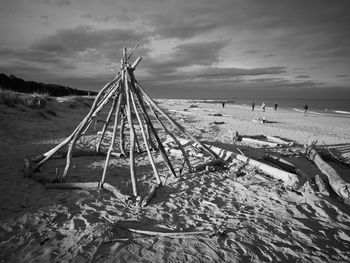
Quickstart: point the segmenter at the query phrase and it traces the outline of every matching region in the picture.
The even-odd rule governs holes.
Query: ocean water
[[[256,109],[260,109],[261,104],[264,102],[267,108],[274,108],[274,104],[277,103],[279,108],[297,111],[303,111],[304,104],[308,104],[308,110],[310,113],[323,114],[330,114],[350,118],[350,99],[300,99],[296,98],[290,99],[283,98],[277,99],[271,99],[237,98],[228,100],[216,99],[201,99],[197,100],[193,99],[187,99],[190,101],[195,101],[215,103],[220,103],[224,101],[228,104],[245,105],[251,107],[252,102],[255,102]]]
[[[234,104],[245,105],[250,105],[254,100],[256,107],[260,107],[263,101],[267,107],[273,108],[275,103],[277,103],[279,108],[298,110],[302,111],[304,104],[308,104],[308,111],[313,112],[325,114],[334,114],[348,116],[350,117],[350,99],[290,99],[240,99],[238,98],[234,100]]]

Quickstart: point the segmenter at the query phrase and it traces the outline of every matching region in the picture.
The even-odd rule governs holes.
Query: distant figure
[[[277,111],[278,104],[276,102],[274,106],[275,111]]]
[[[306,104],[305,103],[303,109],[304,107],[304,116],[307,116],[308,105]]]
[[[264,102],[263,101],[261,108],[262,106],[262,111],[265,112],[265,108],[266,106]]]
[[[224,109],[225,105],[225,102],[222,102],[222,106]]]
[[[255,106],[255,102],[252,102],[251,107],[252,107],[252,111],[254,111]]]

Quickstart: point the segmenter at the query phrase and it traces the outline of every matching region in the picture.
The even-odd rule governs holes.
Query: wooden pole
[[[81,135],[81,132],[84,127],[84,125],[82,125],[78,130],[72,139],[71,139],[67,154],[66,163],[66,164],[62,177],[61,176],[60,180],[63,181],[67,175],[71,164],[72,152],[75,144],[78,139]],[[90,113],[85,117],[86,121],[89,121],[94,113],[101,110],[102,109],[102,105],[104,105],[114,93],[117,88],[117,87],[113,90],[111,90],[109,95],[104,98],[104,101],[101,102],[99,107],[94,111],[90,111]]]
[[[181,151],[186,164],[188,167],[190,174],[193,170],[192,167],[184,148],[177,138],[163,123],[160,119],[158,115],[156,113],[153,108],[147,100],[146,102],[148,106],[151,110],[154,116],[158,121],[167,134],[169,134],[171,137],[175,142]]]
[[[124,112],[125,111],[121,111],[121,121],[119,133],[119,140],[120,150],[123,155],[126,156],[125,149],[125,137],[124,133],[125,127],[125,122],[126,116]]]
[[[183,133],[193,141],[199,145],[202,149],[211,155],[215,158],[219,158],[215,152],[214,152],[203,144],[193,136],[185,129],[178,123],[173,119],[158,106],[152,99],[142,88],[137,82],[138,81],[134,80],[137,87],[142,93],[145,99],[149,101],[152,106],[160,113],[170,122],[176,127]]]
[[[118,94],[114,97],[111,108],[105,121],[102,130],[98,143],[96,147],[96,151],[99,152],[100,150],[101,144],[103,140],[104,136],[110,121],[112,117],[114,111],[117,104],[117,99],[118,101],[119,94]]]
[[[149,129],[149,125],[147,125],[147,121],[145,121],[145,132],[148,139],[149,144],[152,149],[157,150],[157,147],[155,143],[153,142],[152,135]],[[146,120],[146,118],[144,115],[144,119]]]
[[[321,171],[328,177],[329,183],[334,192],[341,197],[349,201],[350,197],[350,183],[344,181],[334,168],[332,167],[324,161],[323,160],[317,152],[317,151],[310,146],[306,148],[306,154],[309,159],[314,162]]]
[[[108,168],[110,156],[111,156],[111,152],[113,151],[116,134],[118,125],[119,116],[121,105],[123,95],[122,90],[121,92],[119,95],[119,96],[116,108],[115,115],[113,130],[112,138],[110,144],[107,154],[103,172],[100,183],[100,187],[103,187],[104,181],[105,183],[106,173]]]
[[[134,99],[132,95],[131,97],[131,101],[133,106],[135,110],[136,115],[138,120],[145,145],[146,150],[152,167],[158,184],[161,184],[161,182],[158,171],[156,166],[151,152],[149,147],[147,138],[143,127],[141,118],[137,110],[136,104]]]
[[[127,112],[127,118],[129,126],[130,136],[130,150],[129,155],[130,161],[129,159],[130,166],[130,170],[132,186],[134,196],[136,197],[138,196],[137,189],[137,185],[135,173],[135,161],[134,152],[135,136],[133,127],[132,114],[131,109],[130,90],[129,86],[128,81],[125,75],[126,73],[124,68],[123,73],[123,79],[125,87],[126,96]]]
[[[38,169],[44,165],[47,161],[52,156],[59,150],[69,143],[71,140],[75,135],[81,128],[86,122],[88,118],[89,120],[88,116],[91,116],[92,113],[95,109],[98,102],[100,98],[108,88],[120,80],[119,74],[115,79],[106,84],[101,90],[96,97],[94,102],[89,113],[88,114],[81,122],[78,126],[69,137],[68,137],[62,142],[58,145],[54,147],[54,148],[43,154],[43,156],[41,160],[33,167],[32,171],[34,171]]]
[[[137,91],[136,92],[133,80],[131,83],[132,88],[140,106],[143,112],[143,115],[145,119],[146,125],[148,125],[156,140],[163,160],[170,171],[175,177],[177,177],[176,173],[167,155],[160,139],[151,121],[143,104],[142,98],[141,97]],[[132,80],[132,78],[130,75],[133,72],[128,72],[129,74],[130,79]]]

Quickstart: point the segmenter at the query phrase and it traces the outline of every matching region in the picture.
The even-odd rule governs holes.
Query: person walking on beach
[[[265,108],[266,106],[264,102],[263,101],[261,108],[262,106],[262,111],[265,112]]]
[[[255,102],[252,102],[251,107],[252,107],[252,111],[254,111],[255,106]]]
[[[225,102],[222,102],[222,106],[224,109],[225,105]]]
[[[276,102],[274,106],[275,111],[277,111],[278,104]]]
[[[306,104],[305,103],[303,109],[304,107],[304,116],[307,116],[308,105]]]

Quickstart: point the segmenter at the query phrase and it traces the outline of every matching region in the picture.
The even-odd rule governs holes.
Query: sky
[[[143,57],[134,74],[142,87],[155,97],[184,98],[327,98],[350,98],[350,1],[344,0],[192,0],[0,0],[0,72],[14,75],[23,79],[63,85],[86,90],[98,90],[119,71],[123,45],[130,50],[140,41],[140,45],[132,59]]]

